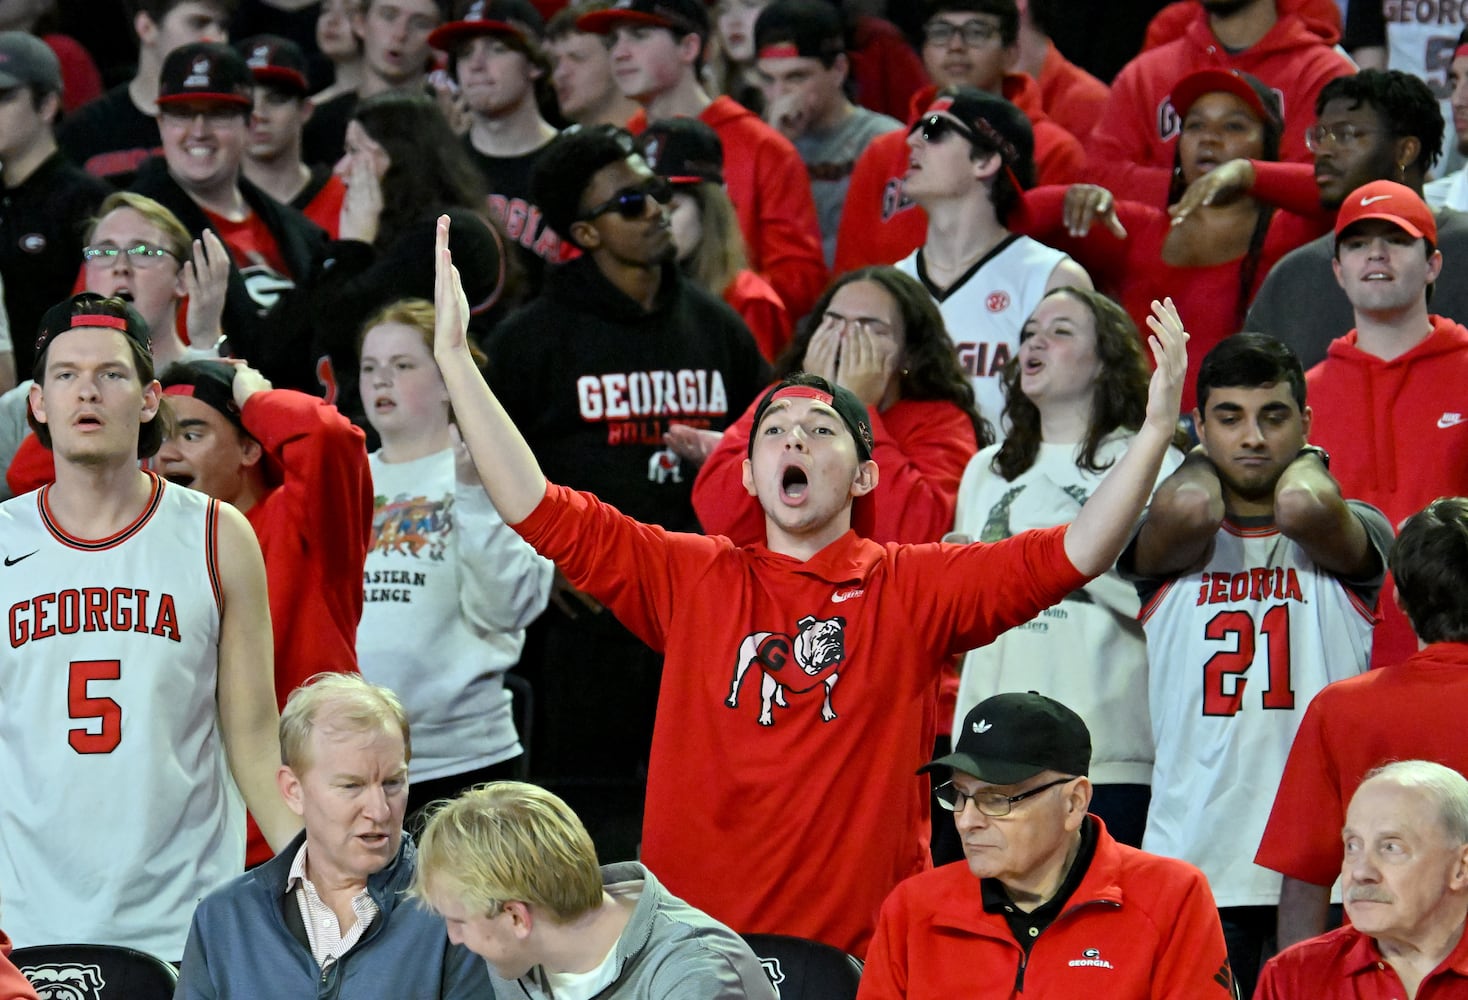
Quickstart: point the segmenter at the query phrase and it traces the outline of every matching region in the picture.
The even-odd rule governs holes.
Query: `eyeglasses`
[[[1319,151],[1321,147],[1328,143],[1338,146],[1345,145],[1352,145],[1364,138],[1382,134],[1382,130],[1362,128],[1348,123],[1332,126],[1328,126],[1318,123],[1305,130],[1305,141],[1308,149],[1313,152]]]
[[[84,247],[82,251],[84,265],[89,266],[112,266],[119,254],[124,254],[130,266],[141,268],[146,268],[158,265],[165,257],[178,258],[172,251],[142,241],[121,248],[111,244],[103,244]]]
[[[943,20],[935,20],[927,23],[924,27],[925,43],[944,47],[950,44],[955,35],[960,35],[965,46],[972,47],[982,46],[999,36],[1000,30],[998,26],[992,23],[977,19],[971,19],[959,25]]]
[[[635,187],[623,189],[604,202],[589,209],[579,217],[578,221],[588,221],[613,211],[625,219],[636,219],[645,216],[649,199],[665,206],[671,201],[673,191],[670,182],[658,176]]]
[[[971,800],[983,815],[998,818],[1009,815],[1014,804],[1023,801],[1049,789],[1074,780],[1073,776],[1055,780],[1019,794],[1010,796],[991,792],[980,792],[972,795],[962,792],[950,780],[934,789],[934,795],[940,806],[955,813],[962,813]]]
[[[955,133],[972,143],[977,139],[975,133],[963,124],[952,118],[936,113],[922,118],[913,125],[909,133],[919,133],[925,143],[934,144],[941,142],[949,133]]]

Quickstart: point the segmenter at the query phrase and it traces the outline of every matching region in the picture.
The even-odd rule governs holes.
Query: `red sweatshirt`
[[[373,498],[363,432],[322,399],[291,390],[275,389],[254,393],[240,413],[245,429],[260,443],[271,466],[266,474],[278,474],[281,481],[245,513],[257,536],[265,562],[274,641],[276,694],[281,707],[290,693],[311,675],[323,671],[357,672],[356,631],[363,605],[363,571],[369,544]],[[252,823],[246,861],[254,865],[272,854]]]
[[[1440,496],[1468,495],[1468,408],[1457,394],[1468,381],[1468,329],[1447,318],[1431,315],[1432,331],[1421,343],[1389,362],[1358,349],[1356,330],[1332,342],[1325,360],[1307,372],[1307,401],[1313,411],[1309,440],[1332,453],[1331,471],[1346,496],[1374,504],[1394,526]],[[1404,661],[1417,647],[1408,621],[1393,600],[1382,600],[1383,619],[1373,638],[1372,667]]]
[[[1170,103],[1170,90],[1182,77],[1203,68],[1235,69],[1252,74],[1281,95],[1284,124],[1280,158],[1308,163],[1312,158],[1304,143],[1304,130],[1315,121],[1315,99],[1329,80],[1356,72],[1352,63],[1324,41],[1312,23],[1293,13],[1282,13],[1277,23],[1259,42],[1242,52],[1230,54],[1214,36],[1202,5],[1191,4],[1192,18],[1179,38],[1142,53],[1125,66],[1112,83],[1110,104],[1087,142],[1086,176],[1121,197],[1161,207],[1166,205],[1180,123]]]
[[[32,986],[10,961],[8,957],[12,949],[11,942],[4,933],[0,930],[0,1000],[37,1000],[37,994]]]
[[[792,318],[778,295],[766,280],[752,271],[745,269],[740,271],[722,294],[723,300],[740,315],[753,336],[762,356],[772,363],[783,350],[792,336]]]
[[[713,100],[698,117],[719,135],[725,154],[725,182],[745,239],[751,268],[760,273],[776,291],[792,317],[806,316],[824,288],[826,276],[820,233],[807,170],[793,145],[761,119],[725,95]],[[638,135],[647,127],[646,110],[638,110],[626,126]]]
[[[578,587],[604,602],[631,631],[665,656],[647,783],[642,858],[672,892],[740,932],[782,933],[821,941],[863,955],[883,899],[898,882],[928,866],[928,782],[913,773],[931,754],[935,732],[933,687],[948,658],[1030,618],[1085,582],[1064,553],[1064,528],[1027,532],[994,544],[883,546],[848,532],[805,563],[756,545],[740,549],[726,538],[674,533],[629,519],[589,495],[550,485],[542,503],[515,528]]]
[[[1349,925],[1290,947],[1265,963],[1254,996],[1255,1000],[1295,1000],[1307,997],[1311,1000],[1396,1000],[1407,995],[1400,978],[1369,936]],[[1456,1000],[1468,995],[1468,932],[1462,935],[1449,955],[1422,980],[1414,995],[1415,1000]]]
[[[862,153],[854,167],[839,228],[834,270],[838,275],[868,265],[892,264],[906,257],[926,240],[927,220],[925,210],[904,198],[901,185],[909,164],[908,128],[877,136]],[[1080,179],[1085,153],[1078,139],[1044,115],[1039,86],[1026,74],[1009,73],[1004,77],[1003,94],[1030,119],[1034,133],[1036,179],[1038,184],[1066,184]],[[915,95],[907,120],[913,123],[932,102],[938,89],[929,86]]]
[[[1110,88],[1100,80],[1067,59],[1052,42],[1047,42],[1047,48],[1038,82],[1044,111],[1052,121],[1083,142],[1087,139],[1104,112],[1110,96]]]
[[[952,528],[957,492],[964,470],[978,448],[971,421],[959,407],[947,401],[900,401],[881,413],[868,409],[874,440],[873,457],[880,471],[878,485],[872,495],[876,505],[872,541],[913,543],[938,541]],[[693,490],[694,509],[706,533],[725,535],[739,545],[752,545],[765,540],[765,519],[758,501],[744,490],[740,481],[757,402],[724,432],[721,442],[700,469]]]

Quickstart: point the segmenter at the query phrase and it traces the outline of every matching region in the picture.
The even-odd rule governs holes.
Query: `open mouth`
[[[134,296],[132,290],[126,287],[122,287],[115,290],[111,293],[112,297],[119,298],[126,302],[130,303],[134,300]]]
[[[169,482],[185,488],[191,487],[196,478],[192,475],[184,473],[165,473],[164,478]]]
[[[781,475],[781,492],[788,499],[800,499],[806,494],[809,484],[808,477],[804,469],[797,466],[788,466]]]
[[[396,404],[391,398],[382,397],[375,400],[373,404],[374,411],[380,413],[389,411],[395,408]]]

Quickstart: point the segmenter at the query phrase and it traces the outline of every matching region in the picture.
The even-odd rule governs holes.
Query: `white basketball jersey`
[[[215,703],[220,618],[216,500],[153,477],[152,495],[140,517],[106,540],[86,540],[67,535],[49,514],[46,488],[0,504],[0,605],[7,609],[8,645],[0,662],[0,917],[17,946],[76,941],[132,946],[175,961],[181,958],[194,907],[202,896],[243,869],[245,827],[242,802],[227,768]]]
[[[1225,522],[1215,539],[1213,553],[1202,570],[1168,581],[1143,604],[1140,615],[1148,645],[1149,699],[1156,754],[1144,850],[1189,861],[1204,871],[1219,906],[1272,905],[1278,903],[1281,876],[1253,862],[1298,724],[1310,700],[1328,683],[1363,672],[1369,659],[1373,611],[1335,576],[1316,567],[1299,546],[1272,528],[1245,528]]]
[[[1001,441],[1008,429],[1000,426],[1004,406],[1003,369],[1018,349],[1022,327],[1041,299],[1055,267],[1069,256],[1025,236],[1011,236],[941,295],[926,280],[919,267],[920,248],[894,266],[924,283],[937,302],[948,332],[956,346],[960,363],[969,377],[981,415],[992,422]]]

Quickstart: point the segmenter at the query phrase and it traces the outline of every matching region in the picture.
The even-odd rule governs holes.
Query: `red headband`
[[[812,386],[795,385],[778,390],[770,399],[770,403],[785,398],[807,398],[817,400],[830,406],[835,401],[832,395]]]
[[[757,58],[767,59],[786,58],[799,58],[801,54],[797,46],[790,42],[782,42],[769,45],[761,49],[757,54]]]
[[[1462,45],[1455,48],[1453,55],[1454,59],[1468,56],[1468,44]]]
[[[163,389],[164,396],[181,396],[194,397],[196,394],[196,386],[186,383],[179,383],[167,387]]]
[[[126,331],[128,326],[127,318],[106,314],[83,314],[73,315],[70,319],[70,323],[67,329],[75,329],[85,327],[103,327]]]

